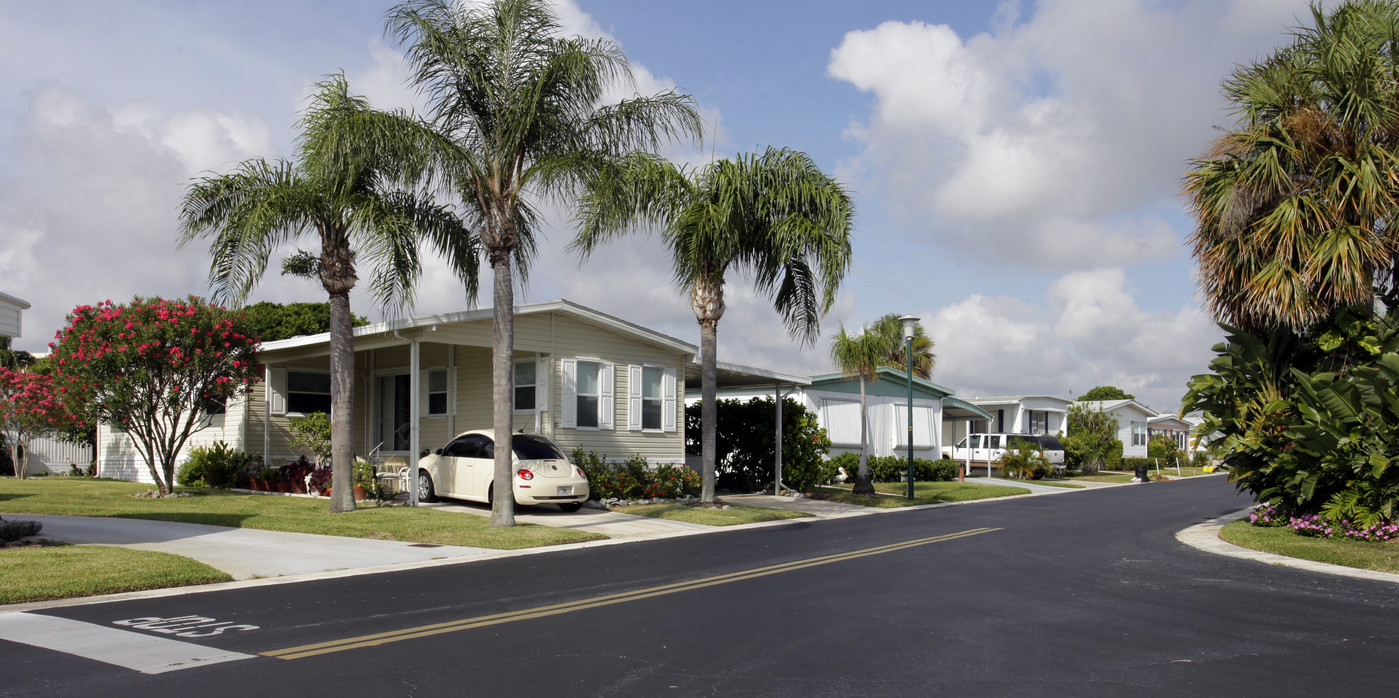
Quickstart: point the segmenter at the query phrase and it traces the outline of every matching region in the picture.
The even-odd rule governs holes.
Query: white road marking
[[[159,637],[62,618],[26,613],[0,614],[0,639],[62,652],[150,674],[156,674],[218,663],[252,658],[256,656]]]

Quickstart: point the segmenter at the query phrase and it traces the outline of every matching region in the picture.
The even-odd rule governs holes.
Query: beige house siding
[[[146,461],[140,454],[131,436],[102,422],[98,425],[96,441],[96,458],[98,466],[98,476],[149,483],[153,483]],[[187,460],[192,449],[201,446],[210,446],[219,441],[223,441],[233,447],[253,453],[261,452],[245,446],[243,426],[249,413],[249,400],[241,399],[229,402],[225,414],[212,416],[209,427],[193,432],[177,456],[177,473],[180,464]]]

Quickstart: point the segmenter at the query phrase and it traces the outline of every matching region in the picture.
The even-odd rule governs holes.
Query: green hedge
[[[956,462],[946,459],[934,460],[914,458],[914,480],[923,482],[950,481],[956,478],[959,466]],[[894,456],[877,457],[870,456],[867,463],[873,482],[897,482],[902,480],[907,473],[908,462],[906,457]],[[858,474],[859,460],[859,453],[847,452],[834,457],[827,462],[831,464],[833,477],[837,467],[843,467],[850,478],[846,481],[851,483]]]

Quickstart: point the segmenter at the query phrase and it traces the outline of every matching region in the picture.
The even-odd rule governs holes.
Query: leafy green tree
[[[856,478],[852,490],[856,494],[872,496],[876,495],[871,479],[868,462],[868,423],[866,382],[877,377],[877,371],[894,351],[889,336],[867,329],[857,335],[849,335],[843,326],[832,339],[831,355],[837,366],[848,376],[858,377],[860,394],[861,445],[860,456]]]
[[[244,308],[256,336],[262,343],[294,337],[326,333],[330,328],[330,304],[325,302],[299,302],[283,304],[265,301],[249,305]],[[352,327],[367,325],[368,321],[364,316],[352,315]]]
[[[702,125],[692,98],[674,90],[603,104],[606,89],[617,82],[631,84],[631,70],[621,49],[612,41],[562,37],[560,23],[546,0],[494,0],[479,8],[446,0],[411,0],[389,11],[387,32],[406,48],[414,85],[426,96],[434,123],[451,141],[437,151],[444,164],[444,183],[457,191],[468,226],[478,238],[493,274],[492,404],[496,439],[495,482],[511,482],[514,270],[524,278],[536,250],[538,221],[533,199],[540,195],[567,204],[578,189],[618,157],[639,150],[654,150],[673,138],[698,136]],[[490,525],[507,527],[515,522],[512,497],[494,497]]]
[[[718,399],[716,406],[716,481],[718,486],[735,491],[752,491],[765,488],[772,480],[775,455],[775,436],[776,402],[771,397],[746,400]],[[782,476],[784,484],[801,491],[830,479],[835,470],[825,458],[831,443],[814,414],[798,401],[783,397],[782,454]],[[686,407],[686,450],[689,455],[701,454],[702,406],[697,403]]]
[[[1179,447],[1173,439],[1163,434],[1159,434],[1149,439],[1147,457],[1157,463],[1162,467],[1173,467],[1181,464],[1182,455]]]
[[[1122,445],[1117,436],[1118,425],[1116,419],[1099,408],[1093,408],[1080,404],[1071,404],[1066,415],[1066,433],[1063,442],[1067,467],[1083,470],[1087,474],[1092,474],[1113,463],[1115,453],[1119,463]]]
[[[34,363],[36,359],[29,352],[20,350],[11,350],[11,344],[12,338],[8,337],[0,336],[0,368],[17,369],[22,369]]]
[[[1387,0],[1350,0],[1328,11],[1318,3],[1312,6],[1313,25],[1295,29],[1291,43],[1262,60],[1238,67],[1224,84],[1225,95],[1238,119],[1184,177],[1184,190],[1198,225],[1191,239],[1202,292],[1215,316],[1244,331],[1306,330],[1341,308],[1371,309],[1377,296],[1391,309],[1399,305],[1399,239],[1392,224],[1399,187],[1399,160],[1394,153],[1399,134],[1399,5]]]
[[[1135,399],[1133,395],[1129,394],[1114,386],[1103,385],[1095,387],[1084,393],[1079,399],[1082,401],[1101,401],[1124,400]]]
[[[420,269],[418,246],[426,241],[445,256],[473,296],[475,289],[477,248],[460,219],[426,195],[417,195],[403,186],[428,172],[435,132],[405,114],[374,111],[363,98],[351,95],[344,77],[336,74],[323,81],[300,123],[297,162],[247,159],[230,174],[203,176],[189,186],[183,204],[181,246],[200,238],[210,238],[210,282],[216,298],[241,303],[262,276],[276,247],[307,237],[319,244],[319,254],[302,252],[285,260],[285,272],[318,278],[329,299],[333,493],[329,510],[341,513],[355,508],[351,485],[354,359],[350,294],[358,279],[358,264],[372,263],[371,291],[384,307],[395,309],[410,306]]]
[[[60,331],[51,355],[53,385],[76,418],[91,423],[104,422],[131,436],[162,496],[172,493],[175,459],[191,435],[210,425],[205,407],[241,397],[261,378],[257,345],[241,315],[192,297],[181,300],[135,298],[130,304],[115,305],[108,301],[92,306],[80,306],[69,314],[66,327]]]
[[[678,287],[687,292],[701,332],[702,478],[701,502],[713,502],[715,470],[714,428],[717,381],[717,325],[724,312],[724,285],[729,272],[747,272],[759,292],[771,299],[789,334],[804,342],[815,342],[821,316],[829,309],[850,262],[854,206],[841,184],[824,174],[806,154],[786,149],[769,148],[763,153],[715,161],[693,172],[657,157],[638,154],[606,168],[590,182],[577,217],[579,231],[573,245],[585,258],[605,242],[638,228],[658,233],[671,253],[673,276]]]

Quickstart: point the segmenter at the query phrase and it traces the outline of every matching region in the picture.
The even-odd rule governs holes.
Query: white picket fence
[[[29,439],[28,472],[37,473],[46,470],[53,473],[67,473],[71,463],[83,468],[93,461],[93,447],[89,444],[75,444],[45,437]]]

